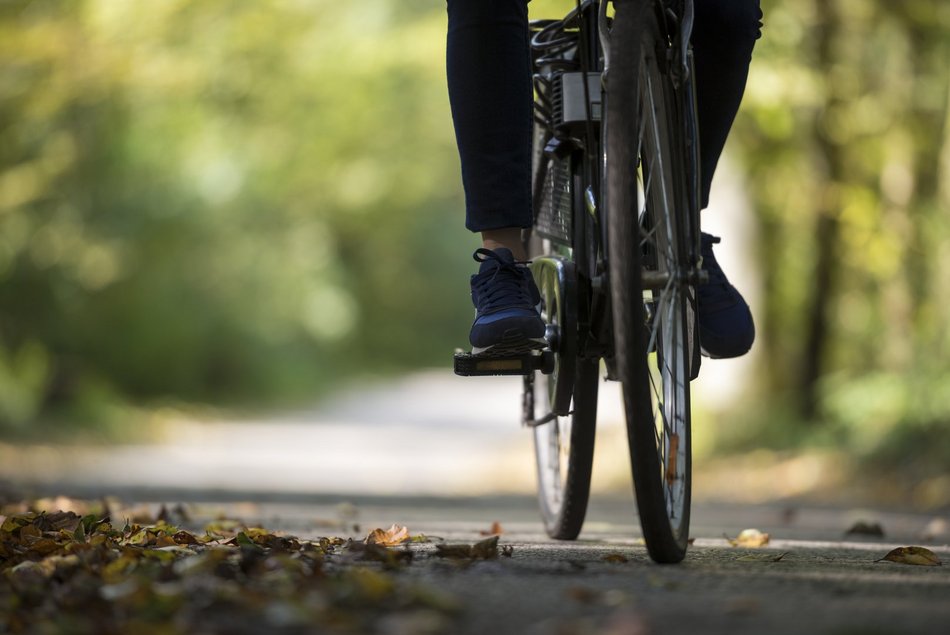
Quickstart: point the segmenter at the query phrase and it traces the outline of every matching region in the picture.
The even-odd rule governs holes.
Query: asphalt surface
[[[632,499],[593,500],[581,538],[573,542],[553,541],[544,536],[532,498],[517,497],[435,498],[328,498],[310,503],[270,503],[245,508],[263,521],[308,535],[347,532],[355,537],[397,523],[438,540],[470,544],[483,539],[495,521],[501,525],[500,545],[511,547],[511,556],[461,565],[435,557],[433,544],[418,545],[416,557],[403,575],[413,576],[457,598],[462,611],[449,622],[427,623],[424,617],[398,625],[406,630],[463,633],[600,633],[623,635],[695,633],[872,635],[950,632],[950,566],[916,566],[878,561],[896,546],[927,545],[942,561],[950,563],[947,523],[939,518],[878,510],[776,506],[698,505],[693,510],[693,544],[683,564],[662,566],[651,563],[641,539]],[[771,534],[768,546],[755,549],[735,548],[726,539],[750,527]],[[859,521],[880,524],[886,535],[875,538],[845,534]]]
[[[441,370],[351,391],[312,410],[273,417],[194,421],[168,418],[153,442],[132,445],[20,446],[0,444],[0,495],[8,487],[15,498],[58,495],[86,498],[117,496],[127,503],[184,504],[195,519],[224,516],[303,537],[334,536],[363,539],[371,530],[397,524],[433,540],[413,546],[412,564],[395,574],[445,594],[456,610],[399,614],[379,626],[382,633],[666,635],[678,633],[880,635],[950,632],[950,566],[915,566],[878,560],[897,546],[924,546],[950,564],[950,512],[928,515],[872,506],[858,509],[844,495],[822,507],[803,494],[832,490],[821,468],[806,460],[767,474],[757,471],[741,480],[730,471],[705,492],[732,497],[721,503],[706,495],[695,497],[692,524],[693,544],[683,564],[662,566],[650,562],[640,536],[615,397],[608,383],[602,391],[592,503],[579,541],[556,542],[545,537],[532,494],[534,483],[530,434],[517,425],[520,385],[497,377],[478,382],[479,401],[471,403],[472,383]],[[497,522],[501,527],[500,544],[511,549],[511,556],[460,564],[434,555],[439,542],[473,544]],[[755,550],[734,547],[726,540],[751,527],[771,535],[769,544]],[[883,537],[846,534],[858,521],[881,524]]]
[[[195,519],[225,516],[303,537],[337,536],[361,539],[373,529],[404,524],[412,535],[425,534],[431,542],[413,545],[413,562],[393,575],[443,595],[455,611],[420,611],[394,615],[380,626],[384,633],[524,634],[529,633],[636,635],[680,633],[878,635],[950,632],[950,566],[916,566],[879,560],[897,546],[926,546],[943,562],[950,563],[949,519],[894,511],[789,505],[700,504],[693,507],[692,544],[684,563],[660,566],[650,561],[642,541],[631,497],[594,499],[579,541],[552,541],[545,536],[531,496],[434,497],[271,494],[226,492],[212,498],[208,493],[181,490],[115,489],[109,493],[151,505],[183,503]],[[471,544],[485,539],[495,522],[501,526],[500,545],[511,549],[510,557],[461,562],[436,557],[438,543]],[[768,545],[756,549],[732,547],[727,539],[750,527],[771,534]],[[884,536],[846,534],[858,521],[881,526]],[[86,498],[98,492],[61,486],[56,492]]]

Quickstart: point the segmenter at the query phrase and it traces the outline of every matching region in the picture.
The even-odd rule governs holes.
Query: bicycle
[[[456,355],[457,374],[522,374],[524,383],[522,422],[534,430],[540,507],[547,534],[556,539],[575,539],[583,526],[589,496],[601,361],[608,379],[621,382],[633,479],[641,527],[649,554],[656,562],[673,563],[684,559],[688,543],[691,483],[690,414],[689,381],[698,375],[700,352],[695,328],[696,286],[704,281],[700,259],[698,142],[691,57],[692,0],[580,0],[563,19],[534,21],[531,25],[535,94],[535,136],[532,168],[536,224],[525,233],[533,274],[541,292],[548,348],[537,354],[498,360]]]

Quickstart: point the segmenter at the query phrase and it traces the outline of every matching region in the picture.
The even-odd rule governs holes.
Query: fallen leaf
[[[62,529],[72,532],[76,530],[82,519],[79,515],[71,511],[57,511],[49,513],[42,513],[35,519],[34,523],[41,531],[56,531]]]
[[[198,539],[192,534],[183,530],[178,532],[172,537],[177,544],[190,545],[199,544]]]
[[[629,561],[627,557],[620,553],[616,552],[604,555],[601,559],[606,562],[613,563],[626,563]]]
[[[734,539],[729,538],[727,535],[723,535],[732,546],[737,547],[756,548],[764,546],[768,544],[770,540],[769,534],[760,531],[756,529],[745,529]]]
[[[480,559],[492,559],[498,556],[498,536],[494,536],[485,540],[479,542],[473,545],[463,544],[442,544],[436,545],[436,555],[440,557],[458,559],[467,559],[471,560]]]
[[[378,544],[350,541],[345,544],[345,551],[352,553],[359,554],[361,560],[365,560],[379,562],[389,569],[393,569],[398,568],[401,564],[411,562],[414,553],[409,549],[404,550],[390,549]]]
[[[895,548],[882,558],[876,562],[887,560],[893,562],[903,564],[929,566],[937,566],[943,564],[935,553],[925,548],[916,546]]]
[[[336,537],[305,540],[234,521],[221,521],[208,528],[220,534],[203,536],[174,526],[166,521],[180,515],[170,503],[160,515],[165,521],[143,523],[119,512],[118,503],[69,501],[77,511],[47,511],[24,502],[4,504],[0,518],[0,607],[12,600],[14,633],[48,632],[51,618],[77,632],[141,633],[143,622],[158,631],[202,632],[217,622],[231,623],[236,616],[246,632],[296,632],[302,628],[316,632],[353,632],[420,633],[449,632],[451,625],[445,615],[463,607],[443,590],[393,573],[419,552],[408,547],[394,548]],[[464,548],[470,559],[498,557],[498,536]],[[108,520],[110,510],[119,523],[114,527]]]
[[[393,524],[388,530],[378,529],[373,530],[363,541],[367,544],[374,544],[382,546],[397,546],[411,540],[408,527]]]
[[[868,536],[872,537],[883,538],[885,535],[883,528],[879,523],[871,523],[863,521],[858,521],[845,532],[845,536],[852,535]]]
[[[495,558],[498,554],[498,548],[499,536],[494,536],[475,544],[472,549],[473,557],[477,559],[488,559]]]
[[[501,525],[498,521],[494,521],[488,531],[482,530],[479,531],[480,535],[485,536],[489,536],[500,535],[504,532]]]
[[[45,555],[50,554],[62,548],[62,545],[51,539],[40,539],[30,544],[29,549],[31,551],[38,554]]]

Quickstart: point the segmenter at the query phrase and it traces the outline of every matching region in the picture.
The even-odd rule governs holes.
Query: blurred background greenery
[[[462,227],[462,198],[444,75],[445,6],[443,0],[1,0],[0,5],[0,435],[13,437],[57,430],[128,425],[129,408],[147,409],[171,403],[239,407],[281,407],[313,400],[354,377],[447,364],[452,348],[464,344],[471,312],[467,284],[474,240]],[[766,27],[757,49],[747,95],[727,152],[744,177],[757,239],[749,248],[762,287],[755,368],[716,436],[721,448],[834,444],[887,465],[928,465],[931,472],[950,460],[950,8],[945,0],[763,0]],[[534,0],[532,17],[561,14],[574,0]]]

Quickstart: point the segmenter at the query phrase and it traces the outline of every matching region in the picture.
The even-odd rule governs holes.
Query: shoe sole
[[[500,341],[487,347],[472,347],[472,356],[495,358],[522,355],[547,348],[548,344],[544,338],[528,338],[519,330],[512,329],[506,332]]]

